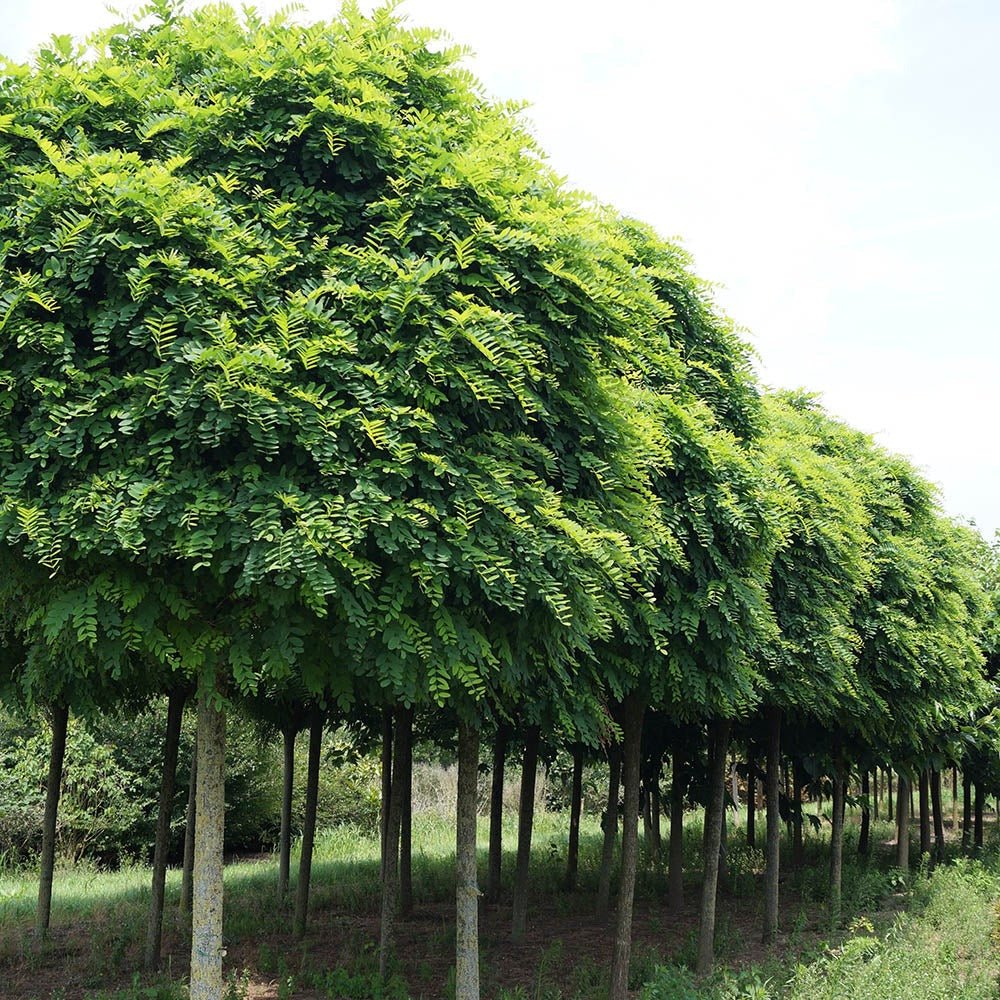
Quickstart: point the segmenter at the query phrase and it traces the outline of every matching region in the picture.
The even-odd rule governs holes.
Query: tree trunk
[[[459,722],[458,737],[458,773],[456,847],[456,965],[455,1000],[480,1000],[479,968],[477,855],[477,799],[479,732],[474,726]]]
[[[506,755],[509,736],[509,729],[502,725],[497,728],[493,749],[490,813],[489,848],[486,900],[493,904],[499,901],[501,890],[502,866],[502,843],[503,801]]]
[[[150,908],[144,954],[144,967],[148,973],[158,970],[160,960],[165,883],[170,834],[170,822],[173,804],[179,741],[184,704],[184,694],[174,689],[169,695],[157,823],[155,838]]]
[[[382,710],[382,740],[380,768],[381,772],[380,827],[381,867],[381,877],[384,882],[387,862],[387,841],[392,780],[392,759],[393,727],[392,710],[387,708]]]
[[[714,963],[714,939],[719,862],[725,806],[725,765],[731,725],[730,720],[715,720],[710,727],[712,746],[710,766],[709,802],[706,812],[706,844],[696,971],[701,977],[710,974]]]
[[[402,769],[400,760],[406,725],[405,716],[413,710],[400,707],[394,711],[393,728],[395,733],[392,749],[392,774],[387,821],[380,921],[379,976],[384,983],[387,979],[394,956],[397,909],[399,904],[399,857],[402,808]]]
[[[879,768],[876,766],[872,771],[872,817],[874,822],[879,822],[880,816],[880,783]]]
[[[575,890],[577,886],[579,851],[580,823],[582,804],[583,745],[575,743],[572,748],[573,764],[568,852],[565,882],[566,888],[571,891]]]
[[[197,738],[197,769],[195,835],[194,841],[190,991],[190,1000],[223,1000],[223,876],[225,789],[225,752],[226,718],[224,710],[213,704],[212,696],[218,696],[218,691],[199,691]]]
[[[54,870],[57,817],[66,744],[69,711],[67,705],[55,705],[52,710],[52,739],[43,820],[42,843],[40,865],[40,875],[35,928],[35,935],[40,940],[47,936],[50,920]]]
[[[891,821],[895,814],[893,799],[893,780],[891,767],[886,772],[887,802],[887,809],[888,817]]]
[[[680,912],[684,904],[683,877],[683,858],[684,784],[683,764],[680,750],[675,748],[672,757],[668,875],[668,906],[675,914]]]
[[[396,767],[399,772],[400,804],[400,850],[399,873],[400,882],[399,899],[399,907],[401,915],[408,916],[412,913],[413,905],[412,860],[412,747],[413,709],[404,709],[399,721],[398,750]]]
[[[311,713],[309,732],[309,743],[305,808],[297,885],[294,924],[295,937],[300,939],[304,936],[307,924],[312,858],[315,834],[319,777],[324,716],[320,708],[314,708]]]
[[[183,853],[181,890],[179,904],[181,914],[190,914],[192,905],[195,826],[196,821],[197,785],[197,749],[196,745],[191,754],[188,794],[186,809],[184,846]]]
[[[793,835],[792,840],[792,865],[797,871],[804,866],[804,841],[802,804],[803,779],[801,763],[795,762],[793,766],[793,793],[789,811],[791,818]]]
[[[641,810],[643,822],[643,838],[648,858],[652,858],[652,827],[651,804],[651,796],[647,781],[642,781],[640,786],[639,799],[639,806]]]
[[[294,764],[296,732],[290,724],[283,729],[283,780],[281,814],[281,824],[279,838],[279,867],[278,890],[279,899],[284,899],[288,891],[290,871],[291,832],[294,777]]]
[[[870,837],[871,809],[869,798],[871,790],[868,771],[863,769],[861,777],[862,813],[858,845],[858,854],[866,857],[870,852]]]
[[[752,848],[756,846],[756,779],[755,775],[756,767],[756,760],[753,747],[751,744],[748,748],[747,761],[747,813],[746,836],[747,845]]]
[[[908,871],[909,845],[909,802],[908,789],[909,781],[901,772],[898,777],[896,802],[897,810],[897,866],[904,871]]]
[[[956,765],[952,765],[952,805],[951,814],[952,834],[954,838],[957,835],[958,823],[958,769]]]
[[[623,766],[624,792],[621,875],[619,885],[616,933],[613,951],[609,1000],[627,1000],[634,895],[638,846],[638,818],[641,752],[641,733],[645,706],[637,695],[631,693],[623,702]]]
[[[935,861],[939,862],[943,860],[945,840],[941,790],[942,783],[940,770],[932,769],[930,777],[930,789],[934,827],[934,853]]]
[[[845,811],[845,797],[846,785],[844,763],[838,739],[834,747],[834,777],[833,786],[830,879],[831,888],[830,897],[830,909],[831,923],[834,927],[839,926],[841,913],[842,885],[843,838]]]
[[[615,746],[608,750],[609,772],[608,795],[604,820],[604,832],[601,867],[599,875],[597,902],[597,917],[602,920],[607,919],[610,907],[611,877],[618,824],[618,804],[621,773],[621,747]]]
[[[984,832],[983,823],[984,801],[983,787],[981,782],[975,782],[974,807],[974,847],[978,852],[983,846],[983,836]]]
[[[731,786],[731,795],[734,812],[734,824],[738,826],[739,820],[739,815],[740,803],[738,777],[737,763],[735,759],[732,762],[730,774]]]
[[[924,767],[919,774],[918,794],[919,814],[920,848],[921,859],[925,855],[930,853],[931,847],[931,826],[929,796],[929,785],[928,770]]]
[[[766,790],[766,853],[764,922],[762,936],[765,945],[773,942],[778,929],[781,818],[780,813],[780,780],[781,764],[780,741],[782,715],[780,709],[772,706],[766,713],[768,731],[767,737]]]
[[[962,799],[961,842],[962,851],[966,852],[971,847],[974,826],[973,819],[973,782],[971,776],[963,771],[961,775]]]
[[[512,936],[515,941],[520,941],[526,933],[529,883],[531,842],[533,829],[534,803],[538,759],[539,727],[531,727],[526,734],[520,791],[518,825],[518,839],[512,913]]]
[[[650,789],[650,807],[652,830],[652,859],[655,866],[659,867],[662,852],[661,823],[660,781],[662,766],[662,757],[657,755],[652,773],[652,779]]]

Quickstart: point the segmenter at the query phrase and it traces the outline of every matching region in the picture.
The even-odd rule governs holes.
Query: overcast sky
[[[991,0],[842,0],[835,5],[792,0],[624,0],[596,3],[567,0],[408,0],[401,7],[412,23],[442,27],[475,52],[468,63],[495,96],[527,99],[533,129],[555,168],[573,184],[683,240],[704,277],[719,283],[718,302],[746,331],[760,356],[760,374],[767,384],[819,390],[830,410],[912,458],[941,486],[948,511],[975,520],[987,535],[1000,527],[1000,449],[996,445],[1000,342],[996,286],[1000,267],[1000,140],[995,103],[1000,89],[1000,5]],[[0,0],[0,53],[22,59],[52,31],[82,33],[111,19],[100,0]],[[337,3],[304,3],[302,17],[332,16]],[[285,5],[263,1],[264,11]]]

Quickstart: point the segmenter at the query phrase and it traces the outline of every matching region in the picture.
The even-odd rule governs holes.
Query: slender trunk
[[[909,802],[908,789],[909,781],[901,772],[898,777],[897,790],[897,866],[904,871],[908,871],[909,847]]]
[[[399,722],[398,752],[396,766],[399,773],[400,805],[400,849],[399,872],[400,883],[399,898],[399,907],[401,915],[408,916],[412,913],[413,905],[412,862],[412,745],[413,711],[411,707],[402,713]]]
[[[893,799],[893,778],[891,769],[886,769],[887,804],[887,808],[888,818],[891,820],[895,814]]]
[[[157,823],[155,838],[150,908],[144,954],[144,967],[148,973],[158,969],[160,961],[165,883],[170,833],[170,822],[173,804],[179,741],[184,703],[184,693],[174,690],[169,695]]]
[[[831,856],[830,870],[831,900],[830,913],[832,925],[836,927],[840,924],[842,891],[843,834],[844,827],[846,782],[844,764],[839,739],[834,744],[834,773],[832,807]]]
[[[909,802],[909,814],[911,818],[914,814],[914,792],[912,782],[907,781],[907,786]]]
[[[52,710],[52,736],[43,823],[39,889],[36,914],[35,935],[40,940],[47,936],[50,921],[55,854],[55,848],[58,806],[60,795],[69,714],[67,705],[56,705]]]
[[[608,795],[604,820],[604,832],[601,867],[599,875],[597,902],[597,914],[599,919],[607,919],[610,907],[611,880],[615,843],[617,838],[619,789],[621,772],[621,747],[615,746],[608,750],[609,770],[609,778]]]
[[[984,832],[983,825],[984,799],[983,788],[981,782],[975,782],[974,807],[974,847],[978,852],[983,846],[983,836]]]
[[[497,728],[493,749],[492,775],[490,807],[489,853],[486,898],[489,903],[497,903],[500,897],[502,870],[502,838],[503,800],[506,754],[510,731],[502,725]]]
[[[662,765],[662,759],[657,755],[650,790],[650,807],[652,830],[652,858],[654,865],[659,866],[662,850],[661,823],[661,812],[660,789],[659,785]]]
[[[634,894],[638,845],[638,806],[640,775],[641,735],[644,707],[638,696],[632,693],[623,702],[623,757],[624,803],[621,875],[619,885],[617,921],[611,968],[611,983],[609,1000],[627,1000]]]
[[[533,727],[526,733],[519,804],[517,853],[512,911],[512,937],[516,941],[523,939],[527,926],[527,918],[531,843],[533,828],[535,789],[538,759],[539,727]]]
[[[394,741],[392,747],[392,775],[387,820],[380,920],[379,975],[383,982],[387,981],[394,956],[397,909],[399,902],[399,856],[402,807],[402,770],[400,758],[406,725],[405,718],[412,709],[397,708],[393,714]]]
[[[641,809],[643,821],[643,838],[645,845],[647,856],[652,859],[652,831],[651,798],[648,782],[643,780],[640,786],[639,803]]]
[[[739,795],[738,773],[736,760],[734,759],[731,766],[731,795],[734,812],[734,824],[738,825],[739,819],[740,800]]]
[[[875,823],[879,822],[880,816],[880,783],[879,768],[876,766],[872,771],[872,816]]]
[[[942,810],[941,791],[942,782],[941,777],[941,772],[933,768],[930,778],[930,790],[932,806],[934,827],[934,855],[937,862],[942,861],[944,856],[945,835],[944,830],[944,819]]]
[[[772,943],[778,930],[781,819],[779,806],[781,761],[780,742],[782,716],[780,708],[772,707],[767,710],[766,815],[766,851],[764,923],[762,935],[764,943]]]
[[[725,764],[731,724],[729,720],[717,720],[712,723],[710,728],[712,743],[709,790],[709,803],[706,809],[706,827],[708,832],[705,856],[696,971],[701,977],[710,974],[714,963],[714,939],[719,862],[725,806]]]
[[[582,790],[583,746],[575,743],[572,748],[573,764],[568,852],[565,882],[566,888],[571,891],[575,890],[577,886],[579,850],[580,824],[582,805]]]
[[[179,904],[181,914],[190,914],[192,905],[195,826],[196,821],[197,785],[197,749],[196,745],[191,754],[188,793],[186,808],[181,890]]]
[[[958,806],[958,772],[957,765],[953,765],[951,770],[952,784],[952,802],[951,819],[952,833],[953,837],[956,835],[958,826],[958,816],[957,812]]]
[[[863,770],[861,777],[862,813],[858,845],[858,854],[866,857],[870,851],[870,839],[871,807],[869,803],[870,787],[869,774],[867,770]]]
[[[747,781],[747,814],[746,837],[748,846],[752,848],[756,846],[756,778],[755,774],[756,760],[752,745],[748,748],[747,763],[748,776]]]
[[[281,824],[279,838],[279,867],[278,890],[279,899],[284,899],[288,891],[290,871],[291,831],[294,776],[294,762],[296,733],[293,726],[289,725],[283,729],[283,780],[281,814]]]
[[[224,710],[213,704],[212,695],[217,695],[216,691],[206,691],[203,687],[199,694],[197,738],[197,768],[195,836],[194,846],[190,983],[190,1000],[223,1000],[223,871],[225,792],[225,752],[226,718]]]
[[[683,877],[683,856],[684,784],[683,763],[680,751],[675,747],[672,759],[668,875],[668,907],[677,914],[684,906]]]
[[[459,722],[458,735],[458,772],[456,846],[456,963],[455,1000],[480,1000],[479,966],[477,856],[477,799],[479,732],[473,725]]]
[[[305,808],[297,885],[294,924],[295,937],[300,939],[304,936],[307,922],[313,848],[314,844],[318,795],[319,775],[324,717],[320,708],[313,708],[310,719]]]
[[[972,784],[970,775],[963,772],[963,814],[962,837],[961,841],[963,853],[969,850],[972,830]]]
[[[931,827],[929,797],[929,783],[928,770],[924,767],[919,774],[918,793],[920,844],[920,852],[921,858],[925,855],[930,853],[931,845]]]
[[[792,865],[797,870],[802,868],[804,864],[803,807],[802,798],[803,784],[802,764],[797,762],[793,764],[793,795],[789,807],[793,830],[792,845]]]
[[[380,824],[381,869],[381,879],[385,878],[387,859],[387,841],[392,781],[392,759],[393,727],[392,710],[387,708],[382,710],[381,755],[380,767],[381,773]]]

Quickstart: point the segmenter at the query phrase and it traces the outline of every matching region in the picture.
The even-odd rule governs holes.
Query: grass
[[[826,826],[806,837],[806,867],[783,877],[782,937],[774,950],[760,948],[762,852],[744,845],[742,827],[731,828],[716,940],[721,972],[708,983],[696,984],[689,971],[694,956],[701,831],[699,816],[690,815],[684,832],[688,906],[682,915],[670,915],[661,904],[666,872],[645,858],[638,880],[632,983],[645,1000],[828,1000],[956,997],[965,1000],[997,996],[996,948],[991,946],[1000,887],[996,866],[963,862],[906,878],[891,868],[891,826],[874,827],[875,855],[870,861],[856,857],[856,828],[847,827],[843,898],[846,928],[831,931],[826,906],[828,860]],[[231,998],[239,1000],[265,982],[269,997],[391,1000],[448,995],[453,944],[453,822],[432,812],[414,816],[414,918],[401,924],[398,972],[384,987],[376,977],[375,927],[379,902],[379,849],[376,835],[345,827],[326,832],[317,839],[311,896],[311,931],[303,945],[290,938],[289,907],[276,899],[276,865],[270,857],[227,865],[225,929]],[[148,903],[148,869],[132,866],[112,873],[80,865],[60,870],[55,879],[52,939],[38,950],[30,937],[38,882],[31,873],[0,872],[0,978],[17,984],[3,995],[48,1000],[181,1000],[185,960],[185,923],[178,913],[179,872],[168,874],[164,976],[152,983],[136,976]],[[506,907],[484,907],[482,940],[484,996],[503,1000],[596,1000],[606,994],[609,931],[591,917],[602,842],[597,819],[583,817],[578,892],[562,891],[566,846],[566,817],[542,811],[534,832],[531,888],[534,925],[528,945],[512,950],[507,935],[509,915]],[[479,829],[481,875],[485,872],[488,831],[484,820]],[[516,816],[505,823],[505,846],[516,842]],[[507,899],[514,865],[510,850],[504,860]]]

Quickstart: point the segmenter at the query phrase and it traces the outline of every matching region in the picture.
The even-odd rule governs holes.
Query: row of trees
[[[458,763],[456,996],[478,998],[475,778],[485,736],[500,770],[512,729],[526,744],[513,932],[526,921],[531,789],[540,731],[583,753],[610,753],[615,811],[620,767],[624,804],[612,998],[626,994],[642,771],[673,757],[672,809],[680,807],[706,750],[706,831],[699,969],[711,967],[727,749],[736,729],[767,761],[767,938],[776,932],[781,754],[822,761],[835,793],[831,895],[837,912],[845,784],[852,769],[891,764],[902,778],[962,757],[975,781],[992,781],[994,690],[983,654],[994,650],[995,562],[977,534],[941,515],[932,489],[911,465],[838,422],[806,394],[760,394],[745,347],[675,245],[561,184],[509,106],[491,103],[434,33],[405,29],[390,8],[307,27],[215,6],[187,15],[167,0],[81,44],[58,37],[28,65],[5,64],[0,79],[0,381],[0,542],[4,696],[50,706],[54,733],[37,922],[47,927],[59,772],[67,716],[170,695],[160,827],[171,793],[182,702],[193,696],[198,714],[192,901],[191,997],[221,998],[223,773],[226,708],[244,700],[286,734],[310,726],[310,777],[324,717],[385,720],[383,969],[391,953],[413,711],[455,735]],[[149,958],[155,962],[166,853],[157,846]],[[295,923],[306,922],[312,829],[306,820]],[[283,814],[282,886],[288,886],[288,809]]]

